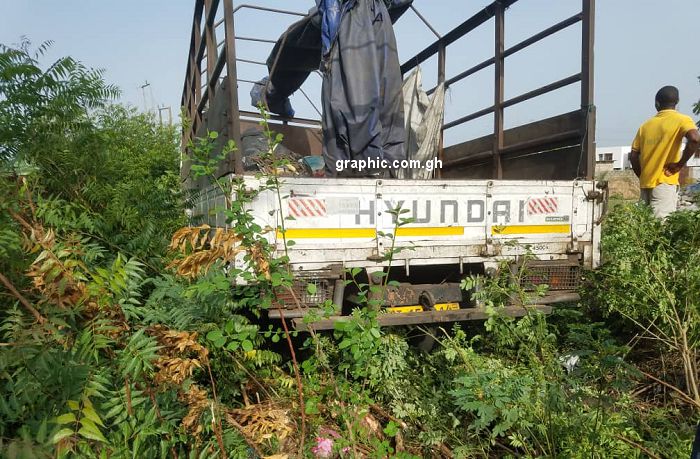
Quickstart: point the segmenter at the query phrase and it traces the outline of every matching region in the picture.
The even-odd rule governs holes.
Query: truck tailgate
[[[503,257],[509,258],[522,254],[528,250],[542,260],[562,259],[573,253],[582,253],[582,266],[593,268],[599,263],[599,220],[602,209],[601,201],[588,198],[596,190],[594,181],[552,181],[434,180],[430,181],[362,179],[283,178],[280,191],[282,206],[280,210],[277,191],[265,190],[252,202],[251,209],[260,226],[278,229],[267,234],[271,242],[276,242],[281,251],[284,238],[295,242],[289,249],[290,260],[295,270],[319,270],[340,265],[344,268],[388,265],[387,261],[381,259],[393,242],[383,234],[396,234],[395,246],[410,248],[395,254],[393,264],[418,265],[491,262]],[[399,206],[408,211],[400,216],[412,219],[411,223],[397,227],[394,216],[389,211]],[[246,186],[257,189],[260,184],[256,179],[246,178]]]

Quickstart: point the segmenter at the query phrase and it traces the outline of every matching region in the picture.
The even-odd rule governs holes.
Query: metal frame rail
[[[266,63],[237,58],[235,40],[275,43],[274,41],[251,37],[239,37],[235,35],[235,15],[239,10],[248,9],[304,17],[305,13],[247,4],[242,4],[234,9],[232,0],[196,0],[195,5],[186,74],[181,103],[184,114],[188,120],[187,126],[183,126],[182,146],[183,152],[194,138],[203,121],[203,116],[208,106],[214,98],[220,83],[225,77],[234,76],[230,80],[237,82],[229,87],[226,113],[229,138],[239,144],[241,132],[240,121],[241,114],[252,117],[257,114],[240,110],[237,87],[238,82],[237,63],[242,62],[264,65]],[[243,174],[243,165],[240,151],[235,151],[233,157],[233,163],[228,168],[238,174]],[[222,24],[224,29],[224,40],[217,42],[217,32]],[[292,119],[303,124],[317,124],[313,120]],[[223,2],[223,19],[215,20]],[[271,119],[281,119],[276,116]]]
[[[585,164],[579,164],[579,176],[591,178],[594,172],[595,122],[593,63],[595,0],[582,0],[582,11],[506,49],[504,43],[506,10],[519,0],[497,0],[443,36],[412,6],[413,13],[436,35],[436,40],[400,67],[404,75],[433,56],[438,56],[438,83],[444,83],[447,87],[493,65],[495,88],[493,105],[444,124],[443,131],[493,113],[494,123],[492,148],[493,178],[503,178],[502,155],[524,145],[504,146],[504,109],[575,83],[581,82],[581,108],[585,125],[582,130],[581,147],[586,159]],[[235,32],[235,15],[239,10],[250,9],[271,13],[303,17],[306,13],[246,4],[234,8],[232,0],[196,0],[186,74],[181,103],[189,124],[183,127],[182,146],[183,152],[202,124],[204,113],[215,96],[224,74],[236,83],[230,85],[226,105],[226,125],[230,139],[240,143],[241,115],[255,118],[254,112],[240,112],[237,87],[238,79],[237,62],[267,65],[263,62],[236,58],[236,40],[272,43],[276,41],[252,37],[236,37]],[[506,58],[546,38],[582,21],[581,72],[504,101],[505,63]],[[494,56],[450,78],[446,77],[447,50],[450,45],[493,18],[495,23]],[[236,151],[227,170],[243,174],[243,165],[240,151]],[[288,119],[272,117],[285,123],[292,122],[317,128],[318,122],[298,118]],[[531,145],[557,140],[550,136],[528,141]],[[225,39],[217,43],[217,36],[223,24]],[[223,19],[215,20],[223,2]],[[441,139],[440,151],[443,152]]]
[[[497,0],[431,44],[401,66],[404,75],[433,56],[438,55],[438,83],[444,83],[447,87],[491,66],[494,66],[494,104],[445,124],[442,131],[447,130],[492,113],[494,117],[492,156],[493,162],[493,177],[499,179],[503,177],[501,154],[508,150],[504,146],[504,109],[575,83],[581,82],[581,110],[585,112],[584,118],[586,125],[583,130],[582,149],[586,158],[585,164],[581,164],[579,172],[580,177],[592,178],[594,170],[595,129],[594,84],[594,34],[595,0],[582,0],[582,11],[506,49],[504,48],[505,36],[505,10],[519,0]],[[558,32],[573,26],[582,21],[582,37],[581,72],[504,101],[504,90],[505,74],[504,63],[506,58]],[[495,21],[494,56],[450,78],[445,78],[447,48],[455,42],[491,19]],[[433,87],[428,94],[435,92]]]

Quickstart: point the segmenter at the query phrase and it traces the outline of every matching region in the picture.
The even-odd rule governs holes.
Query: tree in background
[[[104,82],[102,71],[88,68],[69,57],[60,58],[44,70],[39,61],[49,47],[51,42],[43,43],[36,52],[30,51],[30,43],[25,40],[17,48],[0,44],[0,174],[0,207],[18,212],[17,193],[30,193],[37,211],[47,223],[57,228],[76,231],[151,265],[157,262],[155,254],[163,252],[171,235],[183,222],[182,196],[179,192],[179,146],[175,128],[159,126],[153,118],[112,103],[119,93],[117,88]],[[9,221],[8,212],[1,212],[0,225],[0,268],[7,262],[22,266],[8,251],[17,238],[17,222]]]
[[[16,163],[22,160],[32,161],[47,156],[47,141],[54,142],[65,136],[66,140],[90,125],[90,111],[104,107],[120,93],[116,87],[104,83],[101,70],[88,69],[70,57],[60,58],[44,70],[40,65],[39,60],[51,46],[51,42],[45,42],[34,52],[30,51],[31,43],[25,39],[16,48],[0,44],[0,133],[0,161]]]

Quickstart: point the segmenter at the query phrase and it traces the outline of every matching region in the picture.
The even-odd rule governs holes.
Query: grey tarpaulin
[[[266,62],[269,73],[269,82],[265,82],[266,90],[264,99],[267,103],[270,111],[282,116],[288,116],[288,98],[301,87],[311,72],[319,70],[324,52],[324,47],[322,38],[323,20],[318,8],[314,7],[309,12],[307,16],[290,26],[278,40],[272,50]],[[397,21],[412,4],[413,0],[392,0],[389,7],[389,14],[392,22]],[[252,104],[255,108],[263,98],[251,91]]]
[[[419,160],[424,167],[420,168],[404,169],[400,170],[397,175],[399,178],[414,179],[428,179],[433,177],[433,171],[424,168],[428,161],[438,157],[444,114],[445,88],[442,82],[436,89],[430,99],[422,87],[422,71],[418,66],[406,79],[403,84],[404,111],[406,122],[406,140],[405,144],[408,160]]]
[[[401,76],[392,24],[411,6],[412,0],[342,0],[344,13],[335,17],[339,22],[325,22],[318,8],[313,8],[306,17],[291,26],[277,42],[267,61],[268,68],[271,74],[266,88],[265,99],[270,110],[283,116],[289,116],[288,97],[298,90],[311,72],[321,67],[324,72],[324,126],[327,160],[350,159],[360,153],[360,157],[405,157],[400,144],[403,134],[401,91]],[[328,26],[333,30],[325,33],[332,40],[324,46],[331,47],[325,56],[321,32]],[[323,0],[320,5],[323,12],[330,8],[333,0]],[[253,95],[254,106],[262,98],[258,95]],[[352,136],[352,142],[343,142],[348,136]],[[329,173],[336,175],[334,164]],[[362,150],[363,143],[367,152]]]
[[[342,18],[335,41],[325,62],[322,96],[323,106],[324,155],[327,176],[338,176],[335,165],[337,160],[364,159],[385,159],[389,161],[406,159],[406,152],[404,147],[405,133],[403,109],[402,78],[393,28],[384,0],[357,0],[356,4]],[[373,175],[382,171],[377,170],[368,172]]]

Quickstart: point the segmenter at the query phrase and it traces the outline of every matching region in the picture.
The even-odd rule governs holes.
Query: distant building
[[[613,170],[626,170],[631,169],[631,164],[629,160],[629,153],[631,150],[631,146],[614,146],[610,147],[600,147],[596,148],[596,170],[600,173],[604,173]],[[687,166],[681,173],[681,183],[685,184],[700,181],[700,154],[698,154],[688,161]]]
[[[610,147],[596,147],[596,163],[598,163],[606,169],[610,167],[609,165],[612,161],[612,170],[622,170],[631,169],[631,165],[629,161],[629,153],[631,150],[631,146],[614,146]]]
[[[700,181],[700,153],[698,153],[688,161],[687,166],[687,175],[682,174],[681,179],[682,183],[685,184]]]

